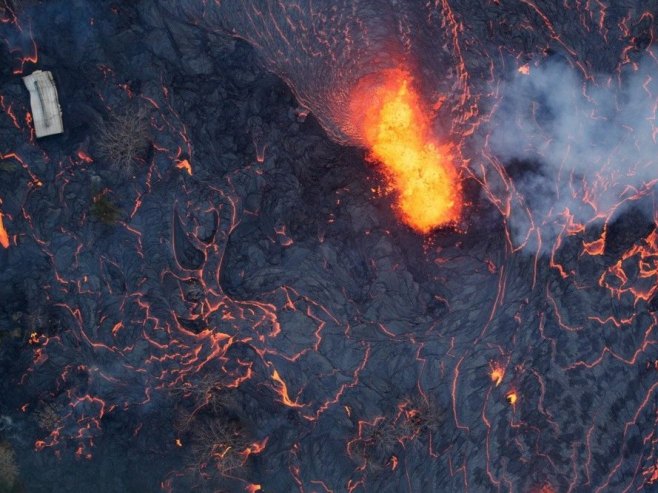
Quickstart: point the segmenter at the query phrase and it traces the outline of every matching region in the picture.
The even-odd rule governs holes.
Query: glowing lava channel
[[[3,215],[0,211],[0,245],[6,249],[9,248],[10,244],[9,237],[7,232],[4,226],[3,219]]]
[[[425,234],[438,227],[455,223],[459,219],[462,206],[462,194],[458,174],[448,150],[448,146],[439,146],[431,133],[429,120],[418,95],[413,88],[410,75],[401,70],[393,70],[365,78],[357,86],[351,98],[350,116],[358,134],[370,151],[370,158],[379,163],[388,183],[395,191],[397,198],[396,208],[402,220],[416,231]]]

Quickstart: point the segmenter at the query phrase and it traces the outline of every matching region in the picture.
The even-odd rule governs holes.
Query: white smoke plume
[[[651,193],[658,176],[658,154],[656,116],[658,101],[658,67],[655,59],[647,56],[637,65],[627,65],[619,73],[587,77],[564,62],[549,62],[516,72],[502,87],[500,103],[490,119],[489,140],[490,149],[507,168],[524,200],[536,227],[540,229],[543,248],[550,247],[571,216],[576,223],[588,226],[612,221],[632,204],[644,204],[647,215],[651,217],[652,211],[641,198]],[[528,234],[533,226],[526,213],[513,213],[510,220],[515,241],[520,244],[529,238],[527,246],[536,247],[538,235]]]

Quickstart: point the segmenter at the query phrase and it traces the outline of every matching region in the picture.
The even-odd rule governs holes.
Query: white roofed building
[[[22,79],[30,93],[30,98],[33,121],[37,138],[63,133],[62,111],[59,103],[57,89],[51,72],[38,70]]]

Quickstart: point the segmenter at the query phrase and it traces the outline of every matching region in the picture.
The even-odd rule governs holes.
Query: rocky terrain
[[[658,352],[656,348],[658,253],[655,195],[655,8],[650,1],[446,0],[431,2],[272,2],[5,0],[0,16],[0,210],[7,241],[0,258],[0,491],[55,492],[245,491],[366,492],[531,492],[650,491],[657,479]],[[454,145],[467,202],[461,223],[422,237],[399,222],[382,177],[340,114],[354,78],[402,59],[413,66],[440,138]],[[21,77],[36,69],[53,71],[64,116],[65,134],[36,140],[27,95]],[[522,76],[536,77],[527,101],[531,116],[504,103]],[[550,123],[575,120],[586,146],[575,146]],[[564,68],[566,75],[543,79],[552,63]],[[610,93],[615,95],[608,113],[596,113]],[[583,122],[615,122],[618,132]],[[550,98],[565,93],[566,109]],[[565,149],[579,149],[574,165]]]

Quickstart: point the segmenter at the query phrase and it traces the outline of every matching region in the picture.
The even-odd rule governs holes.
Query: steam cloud
[[[489,122],[490,149],[508,168],[517,189],[523,197],[536,226],[540,228],[543,247],[550,247],[571,214],[575,222],[587,225],[613,220],[633,203],[641,209],[638,200],[649,192],[658,176],[656,149],[657,68],[654,59],[646,57],[636,67],[627,67],[618,74],[597,77],[588,81],[566,63],[550,62],[538,67],[531,66],[528,74],[517,73],[502,86],[502,100]],[[515,212],[510,219],[516,242],[520,244],[528,237],[528,246],[535,247],[537,236],[528,233],[532,227],[528,214]]]

